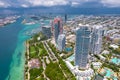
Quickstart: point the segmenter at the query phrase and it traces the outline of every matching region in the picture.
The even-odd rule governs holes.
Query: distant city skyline
[[[10,8],[8,7],[14,8],[18,8],[19,7],[23,8],[36,7],[40,7],[42,6],[47,7],[58,6],[62,6],[77,7],[101,7],[114,8],[112,7],[116,8],[116,7],[120,8],[120,0],[21,0],[23,1],[19,0],[0,0],[0,8]]]

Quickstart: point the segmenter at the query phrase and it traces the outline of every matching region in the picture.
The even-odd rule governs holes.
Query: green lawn
[[[42,72],[43,72],[43,68],[41,66],[39,69],[35,68],[30,70],[30,80],[34,80],[38,77],[41,76]]]
[[[51,80],[67,80],[61,70],[58,66],[58,63],[52,63],[52,62],[49,64],[48,65],[46,68],[45,73],[47,77]]]
[[[35,50],[35,46],[30,46],[30,53],[37,51]]]

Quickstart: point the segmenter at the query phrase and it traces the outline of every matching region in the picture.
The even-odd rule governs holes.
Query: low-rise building
[[[79,70],[79,67],[77,66],[73,66],[69,61],[65,61],[66,64],[70,70],[76,77],[77,80],[91,80],[91,78],[94,74],[94,71],[90,68],[89,68],[85,70]]]
[[[111,48],[115,49],[119,48],[119,46],[114,44],[111,44],[110,47],[113,47]]]
[[[39,68],[40,66],[40,64],[39,59],[32,59],[28,62],[28,66],[32,69],[33,68]]]
[[[73,35],[68,35],[66,38],[67,41],[73,43],[75,43],[75,40],[76,36],[72,34]]]
[[[97,55],[99,56],[101,60],[105,61],[106,58],[101,55]]]
[[[93,67],[96,68],[100,68],[102,64],[101,62],[92,62]]]
[[[107,50],[105,50],[101,53],[104,54],[108,54],[111,53]]]

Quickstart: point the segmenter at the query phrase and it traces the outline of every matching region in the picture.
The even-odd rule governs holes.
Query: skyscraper
[[[56,45],[57,44],[57,40],[59,35],[63,33],[63,28],[62,19],[57,17],[58,18],[55,18],[52,24],[52,28],[53,34],[55,41]]]
[[[48,38],[50,38],[52,34],[51,31],[51,26],[43,26],[42,29],[43,34]]]
[[[57,39],[58,44],[57,47],[58,45],[58,50],[60,51],[64,51],[63,50],[65,47],[65,39],[66,41],[65,36],[64,34],[60,34],[58,37],[58,41]]]
[[[96,54],[97,54],[101,52],[102,45],[102,41],[103,27],[100,25],[96,25],[92,27],[93,29],[92,28],[91,41],[91,53]]]
[[[65,14],[65,24],[67,21],[67,14]]]
[[[75,50],[75,65],[78,66],[78,67],[83,69],[86,68],[88,59],[88,55],[90,46],[90,37],[91,31],[88,26],[81,26],[81,27],[76,29],[76,37]]]

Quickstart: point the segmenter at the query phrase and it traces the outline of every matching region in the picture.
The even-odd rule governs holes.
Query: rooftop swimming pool
[[[111,63],[112,62],[116,64],[120,64],[120,59],[119,59],[115,57],[116,58],[111,59]]]
[[[73,50],[72,49],[71,47],[67,47],[66,49],[65,47],[65,51],[69,52]]]

